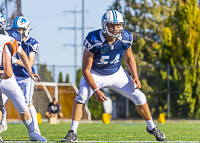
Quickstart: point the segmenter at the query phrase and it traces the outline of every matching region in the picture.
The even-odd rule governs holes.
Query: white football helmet
[[[4,34],[5,36],[5,28],[3,24],[1,22],[0,25],[0,34]]]
[[[23,34],[22,35],[26,37],[27,37],[30,31],[30,23],[26,18],[22,16],[20,16],[16,17],[16,18],[12,20],[11,27],[12,29],[16,29],[21,28],[23,29]]]
[[[124,31],[124,21],[123,17],[121,13],[115,10],[110,10],[108,11],[103,15],[101,25],[102,25],[102,29],[103,33],[110,37],[114,38],[119,37],[121,36]],[[121,24],[120,30],[117,34],[113,34],[109,32],[107,25],[108,23],[113,24]]]
[[[0,15],[0,22],[5,28],[6,20],[3,14],[1,12]]]

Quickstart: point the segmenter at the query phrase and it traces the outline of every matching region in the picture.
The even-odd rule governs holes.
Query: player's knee
[[[88,95],[90,95],[90,91],[88,87],[87,89],[87,86],[84,86],[80,88],[78,93],[76,97],[76,101],[81,102],[79,103],[84,103],[85,104],[86,103],[88,99]]]
[[[134,101],[135,103],[135,105],[141,105],[145,104],[147,100],[146,101],[146,97],[145,94],[141,92],[137,97],[136,101]]]
[[[83,96],[81,96],[78,94],[75,99],[77,101],[81,103],[86,103],[87,101],[87,97]]]

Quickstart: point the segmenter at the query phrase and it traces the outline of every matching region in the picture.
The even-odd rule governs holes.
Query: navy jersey
[[[125,30],[122,35],[122,36],[117,38],[117,39],[114,43],[110,44],[107,41],[103,35],[103,33],[101,29],[95,31],[93,31],[88,34],[83,43],[84,46],[88,51],[93,53],[94,55],[93,63],[91,68],[95,71],[101,74],[104,74],[109,75],[115,73],[119,69],[121,62],[121,60],[123,56],[125,51],[131,46],[133,38],[132,39],[132,35],[129,31]]]
[[[29,58],[29,53],[31,52],[35,52],[35,55],[39,50],[39,43],[34,39],[30,37],[28,37],[23,41],[21,42],[21,46]],[[13,71],[15,75],[15,76],[20,77],[30,77],[26,69],[26,68],[16,64],[13,64]],[[20,59],[18,55],[17,54],[13,55],[16,57],[14,58]],[[32,72],[35,73],[35,70],[32,66]]]

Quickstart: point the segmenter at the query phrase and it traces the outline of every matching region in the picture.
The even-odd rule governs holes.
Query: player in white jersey
[[[18,84],[23,90],[26,103],[28,105],[30,113],[31,113],[34,124],[35,131],[40,134],[41,134],[40,131],[38,124],[37,117],[37,113],[35,107],[34,107],[32,98],[34,93],[34,85],[35,81],[29,76],[28,72],[24,66],[19,56],[15,54],[12,58],[13,70],[14,73]],[[33,73],[35,73],[35,68],[34,70],[33,65],[35,58],[35,56],[39,49],[39,43],[34,39],[30,37],[28,37],[28,35],[30,31],[30,24],[28,20],[24,17],[23,16],[19,16],[14,19],[13,20],[11,26],[12,29],[16,29],[18,32],[22,34],[22,39],[21,46],[26,53],[29,59],[30,64],[32,68]],[[2,124],[0,127],[0,129],[3,129],[7,126],[6,119],[6,111],[4,107],[4,112],[2,120]],[[3,98],[4,106],[7,101],[8,100],[6,96],[3,96]]]
[[[21,47],[22,46],[18,46],[18,42],[13,38],[5,34],[5,30],[3,25],[1,23],[0,25],[0,64],[1,68],[3,65],[4,69],[3,74],[1,74],[0,79],[0,85],[1,93],[3,92],[11,101],[19,113],[23,122],[25,125],[29,133],[30,140],[33,141],[47,141],[46,138],[42,137],[42,136],[35,132],[32,118],[30,112],[23,96],[22,90],[20,88],[17,83],[14,74],[13,76],[13,72],[11,64],[11,57],[16,53],[19,55],[28,72],[28,73],[33,80],[36,81],[35,77],[37,77],[39,81],[40,79],[39,75],[33,73],[26,54]],[[0,111],[0,120],[2,116],[2,115]]]
[[[5,18],[1,12],[0,15],[0,35],[1,33],[4,34],[5,32],[5,30],[3,28],[5,24],[6,19]],[[3,110],[3,106],[2,95],[0,95],[0,121],[2,118]],[[4,72],[2,66],[0,69],[0,81],[2,76],[2,75]],[[0,134],[0,143],[4,143],[4,142],[1,136],[1,132]]]
[[[1,121],[0,128],[0,133],[1,133],[7,130],[8,128],[6,121],[6,113],[5,106],[2,108],[4,109],[3,112],[3,117]],[[18,41],[20,44],[21,42],[21,34],[16,31],[13,31],[9,30],[9,32],[12,36],[10,37],[12,37]],[[5,29],[6,21],[6,20],[2,13],[0,13],[0,25],[1,23],[4,27]],[[2,94],[2,98],[4,97],[6,101],[8,98],[3,92]],[[5,32],[5,35],[10,35],[7,33],[7,29]],[[3,68],[2,66],[0,70],[3,70]],[[5,123],[4,122],[5,119]],[[4,124],[2,124],[3,122]]]
[[[80,86],[78,94],[75,99],[73,110],[71,129],[67,132],[69,133],[60,141],[65,142],[72,142],[78,140],[77,135],[77,129],[80,121],[82,117],[82,108],[84,103],[85,105],[94,92],[96,98],[99,102],[103,102],[107,99],[104,94],[100,89],[106,87],[116,91],[133,101],[135,104],[138,112],[143,118],[146,122],[147,126],[146,130],[149,134],[154,135],[157,141],[165,141],[167,140],[165,136],[158,128],[154,123],[152,119],[146,99],[146,97],[143,92],[140,91],[141,85],[137,72],[136,62],[133,56],[131,47],[132,43],[132,34],[128,31],[124,29],[124,23],[123,16],[118,11],[114,10],[109,10],[103,15],[102,20],[102,29],[96,30],[89,33],[85,39],[83,44],[85,48],[83,56],[82,69],[82,73],[83,75],[80,82]],[[129,76],[120,64],[122,56],[124,55],[127,65],[131,74],[134,79]]]

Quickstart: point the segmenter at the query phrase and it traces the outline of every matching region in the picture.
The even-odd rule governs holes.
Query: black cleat
[[[149,131],[147,126],[146,129],[147,133],[151,134],[149,135],[154,135],[157,141],[167,141],[167,139],[164,133],[163,133],[159,130],[157,126],[155,126],[152,131],[150,129]]]
[[[67,135],[60,141],[63,142],[74,142],[78,141],[77,135],[76,132],[75,134],[73,130],[69,130]]]

